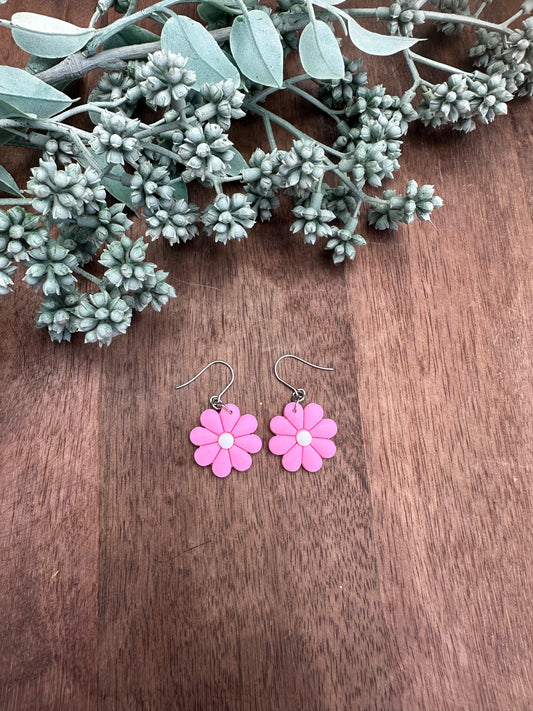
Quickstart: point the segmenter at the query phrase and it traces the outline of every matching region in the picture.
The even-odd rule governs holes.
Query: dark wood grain
[[[15,711],[209,710],[350,711],[357,709],[417,711],[526,711],[533,708],[531,570],[531,324],[532,164],[531,104],[515,101],[508,116],[469,135],[413,129],[405,146],[399,182],[434,183],[447,204],[429,225],[414,224],[393,234],[368,232],[369,243],[352,264],[336,269],[320,251],[290,234],[288,205],[272,223],[254,229],[246,242],[215,246],[206,236],[178,249],[160,241],[150,245],[149,258],[168,271],[178,296],[159,314],[146,310],[110,348],[53,344],[32,325],[38,297],[21,285],[1,303],[2,477],[0,543],[0,708]],[[220,480],[195,464],[188,435],[210,398],[226,381],[226,369],[215,366],[183,391],[173,389],[215,358],[230,361],[237,372],[230,400],[257,417],[264,446],[248,472]],[[338,422],[337,455],[317,474],[288,474],[266,448],[269,418],[280,413],[290,394],[273,376],[272,365],[282,353],[293,353],[336,369],[326,374],[286,359],[281,366],[284,378],[300,386]],[[30,8],[83,24],[92,10],[50,0]],[[36,157],[5,150],[1,159],[21,178]],[[256,123],[241,151],[250,153],[262,129]],[[311,115],[304,119],[312,132],[328,130]],[[288,117],[301,111],[298,102],[281,105]],[[402,73],[392,72],[387,86],[399,89]],[[12,50],[5,61],[22,65],[23,54]],[[367,62],[374,81],[382,64]]]

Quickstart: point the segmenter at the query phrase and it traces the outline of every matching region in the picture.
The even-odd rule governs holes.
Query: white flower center
[[[297,443],[302,446],[305,447],[311,444],[312,440],[312,436],[310,432],[304,429],[298,431],[296,437]]]
[[[224,432],[219,436],[218,441],[219,446],[223,449],[230,449],[234,444],[234,438],[232,434],[227,432]]]

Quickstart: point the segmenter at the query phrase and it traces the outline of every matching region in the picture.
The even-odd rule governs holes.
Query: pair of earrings
[[[223,403],[221,399],[234,382],[234,371],[226,361],[216,360],[211,362],[192,378],[175,389],[180,389],[190,384],[214,364],[221,364],[230,369],[231,380],[222,391],[209,399],[210,407],[200,414],[201,427],[195,427],[190,434],[190,441],[198,447],[193,457],[199,466],[210,466],[217,477],[227,477],[233,469],[244,472],[251,467],[252,461],[251,455],[257,453],[262,447],[262,440],[255,432],[258,426],[257,418],[250,414],[241,414],[239,408],[234,403]],[[280,362],[285,358],[293,358],[314,368],[330,371],[334,369],[316,365],[290,354],[279,357],[274,366],[275,377],[293,392],[292,400],[284,407],[283,416],[277,415],[270,420],[270,428],[274,436],[270,438],[268,446],[271,453],[282,456],[282,466],[286,471],[295,472],[302,467],[309,472],[316,472],[321,468],[323,459],[333,457],[337,448],[331,438],[337,433],[337,425],[333,420],[325,418],[322,407],[314,402],[301,407],[306,395],[304,388],[295,388],[280,377],[277,369]]]

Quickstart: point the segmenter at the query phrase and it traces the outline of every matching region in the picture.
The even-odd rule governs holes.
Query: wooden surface
[[[216,710],[241,711],[354,711],[358,709],[417,711],[525,711],[533,708],[531,365],[532,141],[531,103],[515,101],[508,117],[468,135],[413,129],[406,143],[397,188],[411,178],[435,185],[447,204],[429,225],[414,224],[394,234],[368,232],[369,243],[351,264],[336,269],[320,252],[289,233],[288,210],[241,243],[214,246],[207,237],[179,249],[159,241],[150,246],[150,259],[169,271],[178,296],[159,315],[146,309],[110,348],[50,343],[46,333],[33,327],[37,296],[22,285],[1,303],[0,654],[0,708],[7,711]],[[338,454],[317,474],[287,474],[264,446],[248,472],[220,480],[195,465],[188,433],[227,373],[214,367],[186,390],[173,389],[212,359],[227,359],[237,371],[231,397],[244,411],[255,413],[266,445],[269,418],[279,413],[291,394],[273,379],[272,364],[284,352],[336,367],[334,373],[321,373],[286,359],[282,375],[301,386],[339,423]],[[92,12],[65,2],[46,0],[24,6],[83,24]],[[23,177],[37,158],[8,150],[1,155],[6,166]],[[21,66],[24,54],[10,47],[3,61]],[[371,76],[378,77],[380,63],[369,62]],[[308,118],[309,130],[322,130],[316,118]],[[254,135],[241,149],[252,150]]]

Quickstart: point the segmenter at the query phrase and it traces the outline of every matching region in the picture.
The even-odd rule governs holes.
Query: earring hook
[[[286,358],[293,358],[309,366],[320,370],[333,371],[334,369],[330,367],[326,367],[311,363],[297,356],[290,354],[285,354],[278,358],[274,366],[274,372],[276,379],[294,392],[293,393],[293,399],[295,403],[302,403],[306,396],[306,391],[302,388],[296,388],[280,377],[277,371],[277,367],[280,362],[281,361]]]
[[[230,364],[222,360],[214,360],[209,363],[200,371],[188,381],[180,385],[176,386],[176,390],[182,388],[192,383],[206,371],[210,367],[215,364],[222,364],[229,368],[231,375],[231,380],[226,386],[218,395],[214,395],[209,398],[210,407],[218,411],[223,407],[231,414],[231,410],[221,400],[221,398],[231,386],[234,381],[234,371]]]

